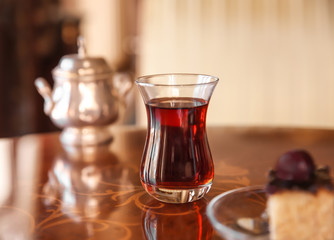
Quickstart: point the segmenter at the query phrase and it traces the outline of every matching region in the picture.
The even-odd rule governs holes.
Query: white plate
[[[238,219],[243,218],[253,218],[260,217],[263,213],[266,207],[267,198],[263,186],[252,186],[248,187],[245,187],[232,190],[221,194],[212,199],[207,207],[207,214],[213,226],[220,236],[229,240],[269,240],[269,233],[255,234],[241,228],[237,223]]]

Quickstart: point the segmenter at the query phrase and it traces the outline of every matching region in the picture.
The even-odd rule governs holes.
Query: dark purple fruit
[[[276,165],[276,174],[277,178],[284,180],[300,182],[309,180],[314,173],[315,169],[315,165],[313,160],[309,153],[303,150],[295,150],[286,153],[280,157]]]

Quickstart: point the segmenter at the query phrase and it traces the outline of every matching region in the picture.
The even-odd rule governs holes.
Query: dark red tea
[[[161,98],[151,100],[146,106],[148,118],[148,130],[147,139],[141,166],[141,180],[148,190],[152,187],[161,187],[171,189],[192,188],[211,183],[214,172],[213,163],[207,140],[205,123],[208,104],[209,103],[201,99],[187,98]]]

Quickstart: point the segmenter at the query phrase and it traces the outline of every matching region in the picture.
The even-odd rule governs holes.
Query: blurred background
[[[43,111],[43,99],[38,94],[33,83],[36,77],[43,76],[53,85],[51,72],[63,55],[77,52],[76,39],[79,34],[85,37],[89,55],[104,57],[115,72],[125,73],[134,80],[141,75],[176,72],[203,73],[217,76],[221,79],[211,100],[207,120],[208,125],[309,127],[316,128],[334,128],[334,1],[328,0],[94,0],[0,0],[0,137],[15,136],[30,133],[53,131],[57,130]],[[146,126],[146,114],[143,103],[135,86],[127,99],[127,108],[118,124]]]

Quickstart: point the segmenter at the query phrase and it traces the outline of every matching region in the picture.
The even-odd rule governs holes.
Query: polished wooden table
[[[162,203],[150,197],[141,186],[139,179],[139,166],[147,130],[133,127],[117,126],[113,128],[114,140],[110,145],[86,148],[64,147],[59,143],[59,133],[29,135],[17,138],[0,139],[0,239],[64,239],[219,239],[206,216],[206,206],[213,197],[225,191],[242,186],[263,184],[266,180],[266,173],[281,154],[288,150],[302,148],[308,150],[314,157],[318,164],[334,166],[334,130],[270,128],[248,128],[216,127],[208,128],[208,137],[215,165],[215,176],[213,187],[204,199],[192,203],[180,205]]]

